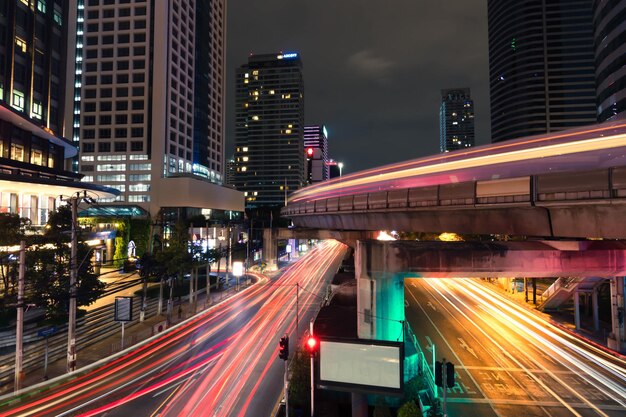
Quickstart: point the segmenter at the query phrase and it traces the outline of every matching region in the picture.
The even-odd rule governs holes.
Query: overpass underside
[[[611,279],[611,310],[613,347],[617,350],[626,349],[624,322],[618,318],[624,307],[624,277],[626,273],[626,244],[622,242],[595,241],[573,242],[434,242],[400,241],[384,242],[368,240],[358,242],[355,254],[355,267],[357,283],[357,318],[359,338],[386,340],[396,340],[404,320],[404,279],[415,277],[433,278],[446,277],[597,277]]]

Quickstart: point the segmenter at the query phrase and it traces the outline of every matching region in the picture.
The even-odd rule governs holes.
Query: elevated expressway
[[[531,137],[397,163],[355,173],[304,188],[293,193],[281,213],[299,227],[338,230],[399,230],[429,232],[451,232],[471,234],[502,234],[556,238],[600,238],[619,239],[626,238],[626,222],[622,221],[626,210],[626,122],[605,124],[551,134]]]
[[[622,121],[531,137],[411,160],[355,173],[304,188],[293,193],[281,214],[291,219],[296,227],[307,229],[314,235],[318,229],[350,234],[383,230],[490,235],[514,235],[542,241],[541,256],[536,256],[538,242],[500,243],[491,248],[480,242],[456,242],[450,245],[443,242],[379,242],[357,239],[356,268],[360,317],[367,318],[359,323],[359,337],[383,338],[373,317],[392,314],[399,299],[390,288],[402,288],[398,281],[408,276],[446,276],[463,271],[464,276],[484,277],[507,276],[568,276],[568,286],[560,282],[549,293],[561,302],[572,297],[577,308],[580,293],[589,291],[597,301],[597,285],[609,278],[611,282],[611,317],[613,330],[608,344],[617,350],[626,351],[626,330],[623,325],[626,251],[622,243],[611,240],[626,238],[626,156],[626,122]],[[604,239],[603,245],[592,251],[580,241]],[[408,259],[401,268],[388,262],[401,252]]]

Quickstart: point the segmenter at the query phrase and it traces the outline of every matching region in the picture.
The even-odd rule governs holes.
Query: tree
[[[291,378],[289,384],[289,403],[291,407],[295,409],[297,408],[306,410],[310,408],[310,359],[308,353],[300,346],[296,351],[296,353],[290,364]]]
[[[421,417],[420,409],[419,408],[415,403],[414,401],[411,401],[407,402],[399,408],[398,412],[397,417]]]
[[[2,289],[0,301],[0,315],[6,313],[9,304],[14,304],[16,301],[16,295],[15,291],[18,273],[18,262],[16,254],[11,253],[7,250],[9,247],[19,245],[20,241],[24,239],[24,230],[29,219],[21,218],[16,214],[10,213],[0,213],[0,253],[0,276]]]
[[[381,398],[379,397],[375,406],[373,416],[376,417],[391,417],[391,412],[388,406],[385,401]]]
[[[45,308],[48,316],[55,317],[66,316],[69,304],[69,292],[71,247],[70,247],[72,215],[70,206],[62,206],[56,211],[51,213],[43,236],[35,241],[32,250],[27,251],[27,280],[29,291],[27,295],[27,299],[37,305]],[[79,238],[77,249],[77,271],[76,294],[78,307],[88,305],[94,302],[103,294],[105,286],[98,278],[90,261],[91,253],[91,248]]]

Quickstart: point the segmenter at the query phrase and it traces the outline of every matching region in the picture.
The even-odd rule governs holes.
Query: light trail
[[[560,158],[565,161],[567,156],[578,154],[603,154],[608,158],[613,153],[622,154],[626,148],[626,136],[624,132],[626,125],[622,121],[603,125],[508,141],[501,143],[426,157],[362,171],[318,184],[306,187],[293,193],[289,199],[290,203],[309,201],[336,196],[340,191],[344,195],[352,193],[374,191],[373,185],[383,189],[394,188],[394,182],[410,180],[414,186],[433,185],[425,179],[433,176],[450,173],[452,175],[462,170],[470,170],[474,179],[491,179],[494,174],[499,178],[506,178],[495,167],[523,163],[528,167],[534,164],[543,164],[551,158]],[[541,172],[530,172],[527,167],[526,172],[514,176],[523,176]],[[407,188],[408,184],[404,183],[399,188]],[[490,172],[478,173],[483,168]],[[577,162],[572,161],[570,164],[573,168]],[[592,169],[586,166],[579,169]],[[548,172],[547,164],[543,169]]]
[[[205,415],[209,409],[217,416],[244,415],[273,365],[278,365],[276,350],[279,335],[293,331],[295,318],[295,286],[297,282],[304,291],[300,295],[300,315],[313,306],[325,283],[325,275],[333,265],[337,265],[346,247],[337,242],[332,241],[324,243],[288,268],[275,280],[270,281],[258,274],[259,282],[224,302],[171,329],[165,334],[97,368],[76,376],[45,392],[26,392],[20,397],[10,399],[19,403],[0,402],[0,417],[25,416],[96,416],[124,409],[134,409],[140,405],[161,416],[186,416]],[[170,391],[164,400],[155,401],[154,396]],[[262,368],[260,376],[253,370],[258,367]]]
[[[423,279],[419,281],[445,301],[444,308],[454,321],[459,315],[474,327],[473,332],[480,334],[480,338],[474,337],[477,345],[489,353],[489,346],[493,346],[515,365],[513,369],[522,371],[565,408],[574,415],[581,415],[578,409],[582,406],[601,416],[607,416],[601,405],[594,403],[579,392],[577,388],[560,376],[563,368],[575,375],[597,390],[620,407],[626,410],[626,361],[575,337],[495,291],[491,290],[480,284],[474,279]],[[551,365],[545,365],[537,359],[537,353],[547,355],[552,359]],[[559,386],[578,399],[576,403],[560,394]],[[557,385],[549,384],[549,380],[544,380],[535,375],[538,371],[547,376]],[[514,356],[504,343],[514,345],[519,354]]]

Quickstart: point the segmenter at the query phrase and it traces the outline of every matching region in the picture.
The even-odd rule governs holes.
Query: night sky
[[[234,86],[235,68],[246,63],[249,53],[299,52],[303,63],[305,90],[305,124],[326,124],[329,132],[330,157],[345,162],[344,173],[355,171],[432,154],[439,152],[439,118],[440,90],[446,88],[469,87],[474,101],[477,145],[489,143],[489,100],[486,2],[481,0],[444,0],[440,1],[394,0],[381,1],[365,0],[229,0],[227,11],[227,157],[231,157],[234,149]]]

